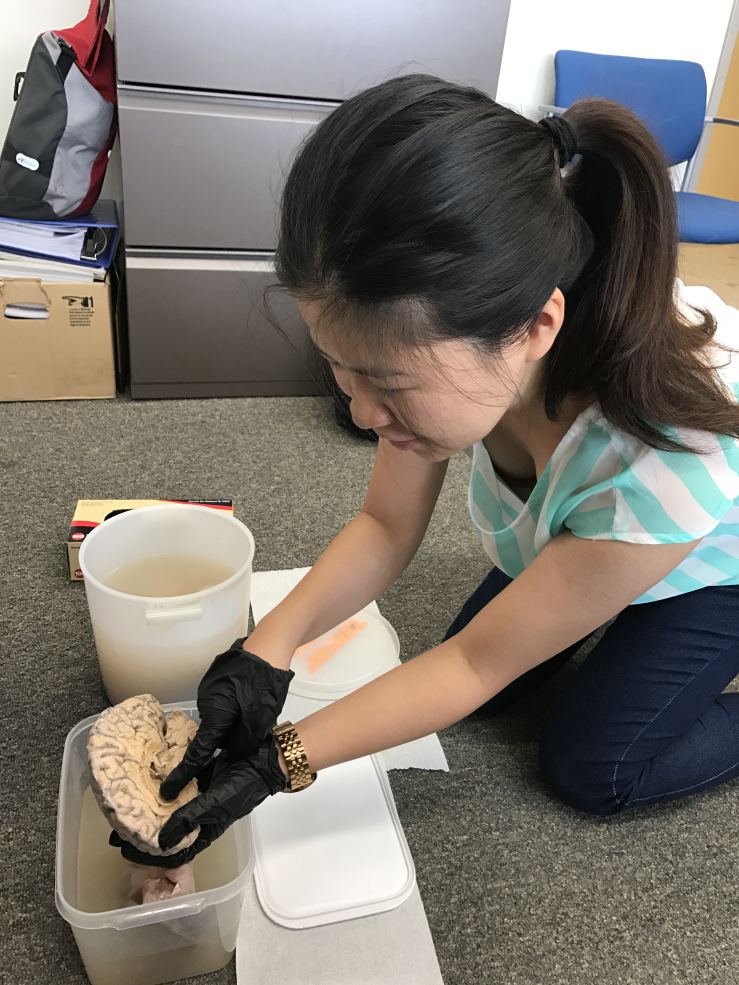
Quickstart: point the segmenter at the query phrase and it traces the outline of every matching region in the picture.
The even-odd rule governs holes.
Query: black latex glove
[[[192,778],[202,771],[218,748],[227,750],[231,759],[244,759],[264,741],[283,707],[293,672],[279,669],[241,648],[245,639],[239,639],[225,652],[216,657],[198,686],[197,703],[201,721],[196,735],[190,743],[182,761],[161,784],[160,791],[164,799],[173,801]]]
[[[163,868],[176,868],[191,861],[197,854],[212,843],[225,829],[225,824],[219,831],[214,825],[205,830],[201,829],[195,842],[189,847],[169,856],[156,856],[137,849],[129,842],[122,838],[116,831],[112,831],[108,841],[112,847],[119,848],[123,857],[129,861],[137,864]],[[199,773],[197,778],[199,791],[202,795],[208,788],[220,757],[216,757]]]
[[[188,862],[220,836],[236,820],[247,815],[269,796],[284,790],[287,780],[279,764],[277,742],[271,734],[246,758],[233,758],[224,750],[217,758],[207,790],[172,814],[160,832],[159,843],[163,852],[177,844],[199,826],[201,831],[193,845],[170,856],[156,856],[140,851],[113,832],[110,837],[110,844],[121,849],[123,857],[134,863],[165,868],[177,867]]]
[[[202,829],[193,845],[170,856],[156,856],[136,849],[133,845],[121,838],[116,831],[112,831],[108,843],[115,848],[119,848],[124,859],[136,864],[162,868],[176,868],[189,862],[223,832],[203,831]]]
[[[225,750],[218,755],[212,778],[206,791],[173,813],[160,832],[159,845],[165,852],[200,825],[201,830],[193,849],[206,837],[208,844],[223,833],[234,821],[247,815],[269,796],[286,789],[287,779],[279,763],[277,742],[270,732],[263,741],[244,758]],[[206,846],[196,848],[196,853]]]

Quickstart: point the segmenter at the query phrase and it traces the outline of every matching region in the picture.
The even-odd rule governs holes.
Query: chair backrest
[[[555,56],[555,106],[567,107],[577,100],[590,97],[601,97],[620,102],[640,116],[660,142],[671,165],[689,160],[695,152],[703,130],[707,97],[706,77],[702,66],[694,62],[606,55],[570,50],[559,50]]]

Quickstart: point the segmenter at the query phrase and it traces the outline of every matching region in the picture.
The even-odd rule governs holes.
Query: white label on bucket
[[[39,169],[39,162],[35,159],[18,152],[16,155],[16,162],[20,165],[30,170],[35,171]]]

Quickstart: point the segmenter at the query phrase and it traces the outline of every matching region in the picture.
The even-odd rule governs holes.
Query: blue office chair
[[[677,193],[679,235],[682,242],[714,244],[739,242],[739,202],[702,194],[687,192],[697,148],[706,122],[739,126],[739,121],[706,116],[707,86],[702,66],[694,62],[605,55],[561,49],[555,56],[555,105],[539,107],[550,115],[558,115],[578,99],[600,97],[620,102],[640,116],[660,142],[671,166],[688,161],[681,188]]]

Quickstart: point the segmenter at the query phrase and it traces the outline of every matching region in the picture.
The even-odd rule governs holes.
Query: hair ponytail
[[[594,235],[594,250],[585,268],[566,295],[565,323],[549,355],[545,401],[548,414],[554,415],[567,394],[595,392],[605,416],[617,427],[657,448],[682,448],[663,428],[676,426],[739,435],[739,411],[725,393],[701,351],[715,332],[715,320],[706,312],[697,312],[689,321],[676,305],[675,286],[678,244],[676,202],[664,154],[644,125],[622,105],[602,99],[589,99],[574,104],[563,116],[575,131],[579,158],[564,179],[567,193]]]
[[[434,339],[462,339],[486,352],[498,351],[525,335],[558,285],[566,295],[565,321],[545,365],[544,397],[547,414],[554,420],[568,395],[594,396],[613,425],[657,448],[683,449],[670,428],[681,427],[739,436],[739,410],[704,357],[704,348],[715,332],[715,321],[704,311],[690,322],[677,305],[675,286],[677,254],[676,204],[665,157],[639,118],[618,104],[595,98],[576,103],[562,115],[575,132],[578,156],[561,174],[559,155],[568,156],[568,126],[539,126],[476,90],[422,74],[388,80],[347,100],[313,131],[295,160],[284,189],[277,269],[282,284],[298,296],[344,313],[368,336],[415,344]]]

